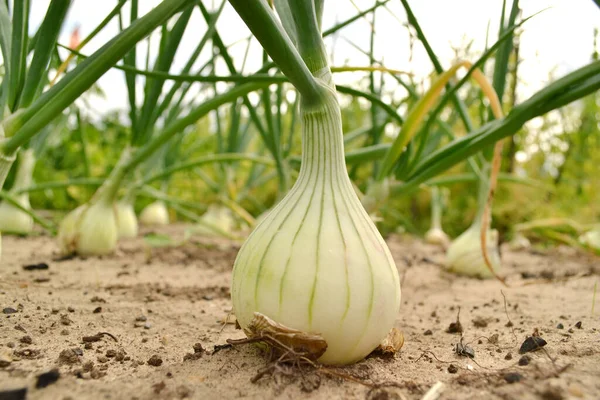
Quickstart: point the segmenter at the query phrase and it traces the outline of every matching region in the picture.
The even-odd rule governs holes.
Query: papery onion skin
[[[303,162],[297,182],[288,194],[265,218],[250,235],[242,247],[235,262],[232,286],[232,299],[237,320],[244,329],[257,311],[288,327],[310,333],[322,334],[329,346],[319,361],[326,364],[348,364],[363,359],[378,345],[395,323],[400,303],[400,287],[397,269],[386,244],[360,203],[354,191],[345,168],[340,114],[337,102],[333,96],[321,110],[302,109],[303,137]]]

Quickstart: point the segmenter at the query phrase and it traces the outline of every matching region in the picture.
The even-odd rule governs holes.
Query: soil
[[[388,241],[402,279],[402,307],[395,325],[405,338],[403,349],[392,358],[371,357],[352,366],[330,369],[335,375],[321,371],[284,369],[250,382],[269,362],[260,347],[251,345],[225,346],[227,339],[245,337],[232,321],[229,291],[231,268],[240,244],[224,240],[193,237],[184,241],[184,227],[173,226],[159,231],[184,244],[152,247],[142,238],[123,242],[114,256],[59,260],[54,239],[43,236],[24,238],[4,236],[0,274],[0,399],[5,390],[27,388],[27,399],[237,399],[422,399],[434,385],[441,389],[438,399],[600,399],[600,305],[592,306],[600,268],[599,258],[563,248],[514,252],[503,249],[503,275],[507,277],[508,288],[495,280],[482,281],[450,275],[442,270],[444,251],[413,238],[393,236]],[[519,348],[534,332],[548,344],[523,356]],[[456,325],[459,310],[463,338]],[[456,333],[447,333],[452,322]],[[46,267],[23,268],[46,263]]]

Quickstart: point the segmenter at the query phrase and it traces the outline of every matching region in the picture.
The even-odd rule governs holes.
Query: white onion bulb
[[[160,226],[169,224],[169,216],[168,211],[165,204],[161,201],[155,201],[144,208],[140,214],[139,220],[142,225],[153,226]]]
[[[362,206],[349,180],[345,165],[340,110],[334,94],[329,92],[323,105],[313,108],[301,106],[303,141],[302,164],[298,180],[287,195],[254,230],[243,245],[235,262],[232,286],[232,299],[237,320],[244,329],[248,326],[255,312],[259,312],[280,324],[304,332],[321,334],[329,346],[319,361],[328,364],[348,364],[364,358],[380,343],[394,325],[400,304],[400,289],[397,269],[386,244]]]

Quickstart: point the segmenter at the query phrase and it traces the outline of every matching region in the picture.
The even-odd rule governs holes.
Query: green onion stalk
[[[29,192],[19,192],[23,189],[31,186],[32,176],[35,164],[35,157],[33,149],[26,149],[19,153],[19,160],[17,167],[14,184],[9,192],[20,206],[26,209],[30,209]],[[33,229],[33,219],[30,214],[23,211],[7,201],[0,202],[0,232],[18,234],[23,235],[31,233]]]
[[[265,1],[230,0],[233,6],[285,75],[289,78],[301,95],[299,112],[302,135],[302,162],[298,179],[287,194],[251,233],[240,250],[235,262],[232,283],[232,299],[237,320],[248,336],[252,337],[267,321],[272,327],[320,338],[326,342],[326,349],[311,355],[326,364],[347,364],[361,360],[377,347],[394,325],[400,304],[400,287],[397,268],[386,244],[356,195],[346,169],[344,154],[341,113],[326,54],[313,1],[289,1],[286,8],[277,10],[284,14],[288,8],[295,18],[281,18],[287,25],[287,35]],[[288,36],[295,36],[296,48]]]
[[[487,176],[489,172],[489,165],[486,164],[482,169],[482,177],[479,182],[478,197],[478,206],[477,213],[471,226],[464,232],[452,241],[447,250],[446,259],[446,266],[449,271],[461,275],[482,278],[492,278],[497,274],[501,266],[498,244],[498,234],[497,230],[489,228],[489,221],[484,221],[486,204],[487,204],[490,185],[490,181]],[[486,242],[486,248],[492,271],[486,264],[482,250],[481,235],[482,223],[487,227]]]

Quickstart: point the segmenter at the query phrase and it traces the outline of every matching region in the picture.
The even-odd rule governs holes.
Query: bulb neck
[[[127,173],[126,167],[132,155],[131,149],[127,146],[122,152],[119,160],[108,177],[94,195],[90,201],[90,204],[102,203],[106,205],[112,205],[114,202],[123,180]]]
[[[442,215],[441,198],[439,189],[436,185],[431,188],[431,227],[435,229],[441,229],[441,219]]]
[[[302,125],[302,162],[298,180],[301,181],[304,176],[309,174],[318,179],[344,178],[340,181],[349,183],[345,163],[342,124],[340,108],[335,92],[328,89],[319,105],[309,106],[301,104],[300,110]]]
[[[2,189],[9,172],[16,158],[14,153],[8,153],[4,152],[3,143],[6,142],[6,139],[3,139],[1,134],[2,132],[0,129],[0,189]]]
[[[19,153],[17,170],[16,172],[14,184],[12,188],[13,191],[23,189],[31,186],[32,180],[33,171],[35,166],[35,161],[36,161],[33,149],[26,149]]]

